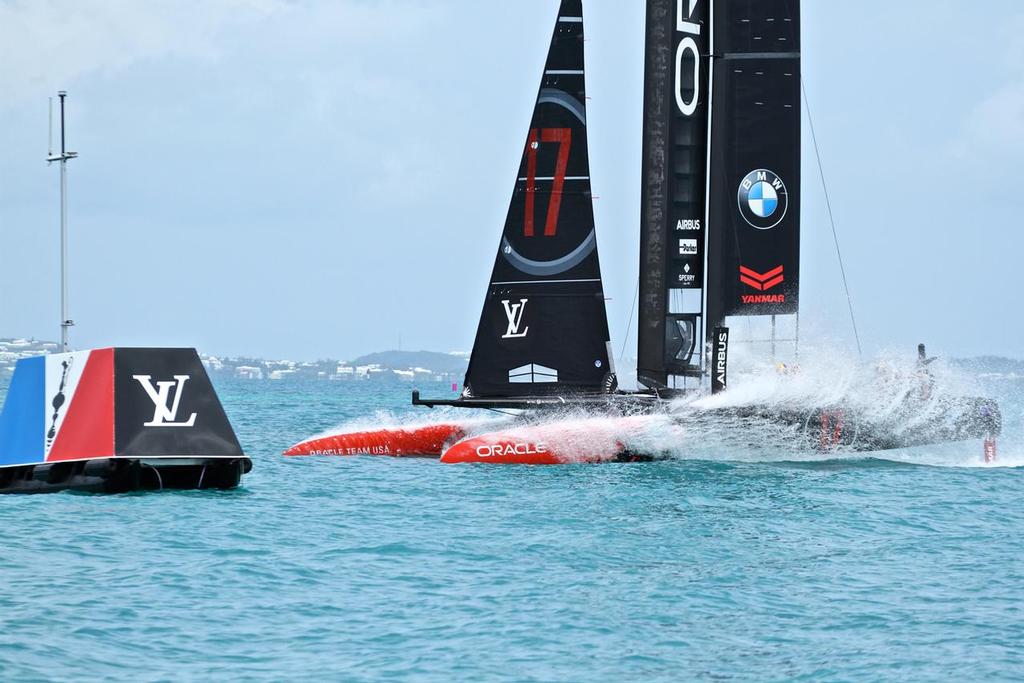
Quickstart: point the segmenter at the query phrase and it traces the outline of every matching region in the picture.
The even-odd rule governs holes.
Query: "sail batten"
[[[467,372],[464,394],[477,398],[601,392],[613,387],[615,382],[608,350],[609,335],[597,247],[588,153],[582,0],[562,0],[507,216]]]

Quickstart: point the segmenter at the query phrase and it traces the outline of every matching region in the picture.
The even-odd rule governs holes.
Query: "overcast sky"
[[[46,166],[47,96],[69,90],[69,147],[82,155],[70,164],[73,344],[80,348],[105,345],[190,345],[210,352],[304,359],[353,356],[398,345],[407,349],[468,350],[472,339],[512,188],[556,10],[557,0],[333,0],[320,2],[275,0],[0,0],[0,336],[58,337],[58,170]],[[1022,226],[1019,193],[1024,155],[1024,4],[1012,0],[940,0],[803,0],[804,72],[861,329],[868,350],[908,346],[924,339],[945,355],[1024,355],[1024,318],[1019,301]],[[639,0],[588,0],[586,10],[590,142],[600,248],[615,349],[623,343],[637,276],[644,4]],[[803,323],[807,336],[844,342],[850,327],[809,134],[804,137]]]

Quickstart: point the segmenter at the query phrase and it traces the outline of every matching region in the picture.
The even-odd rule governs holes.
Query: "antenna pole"
[[[60,137],[61,149],[61,165],[60,169],[61,191],[61,345],[64,352],[69,352],[69,303],[68,280],[68,250],[67,245],[68,237],[67,214],[67,167],[65,129],[65,103],[66,93],[62,90],[59,94],[60,100],[60,117],[61,133]]]
[[[67,93],[59,90],[58,94],[60,101],[60,155],[55,155],[51,152],[47,157],[48,164],[56,161],[60,161],[60,210],[61,254],[61,350],[67,353],[70,349],[69,340],[69,328],[75,324],[69,317],[68,254],[67,195],[67,161],[77,157],[77,153],[67,151],[66,146],[65,119],[65,100]],[[51,106],[50,127],[50,136],[52,148],[52,108]]]

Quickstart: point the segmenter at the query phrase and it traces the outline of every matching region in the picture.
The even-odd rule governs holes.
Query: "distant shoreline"
[[[312,362],[267,359],[243,356],[231,357],[199,353],[209,373],[215,378],[234,378],[246,380],[280,380],[297,378],[331,381],[404,381],[425,383],[445,383],[462,384],[468,364],[468,354],[460,352],[444,353],[425,351],[386,351],[367,355],[350,361],[324,359]],[[56,353],[60,346],[55,342],[23,338],[0,338],[0,377],[9,376],[18,360],[35,356]]]
[[[393,381],[426,384],[434,383],[462,385],[468,365],[469,354],[464,352],[403,351],[393,350],[373,353],[348,361],[325,359],[311,362],[267,359],[244,356],[216,356],[200,352],[200,356],[210,375],[216,379],[231,378],[247,380],[282,380],[291,378],[331,381]],[[1024,360],[987,355],[964,359],[954,358],[949,361],[966,372],[982,378],[1001,378],[1014,379],[1024,377]],[[0,378],[9,378],[17,361],[22,358],[57,353],[59,346],[56,342],[22,338],[0,338]]]

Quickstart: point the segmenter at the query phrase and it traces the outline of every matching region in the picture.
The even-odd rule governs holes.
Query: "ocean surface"
[[[649,464],[578,465],[552,468],[444,466],[432,461],[362,458],[284,459],[284,447],[340,423],[408,419],[409,384],[218,381],[222,400],[255,467],[239,491],[173,492],[110,496],[71,494],[0,497],[0,681],[69,680],[605,681],[1024,680],[1024,468],[1024,379],[985,379],[985,390],[1002,400],[1006,425],[997,466],[982,466],[980,443],[893,453],[883,459],[724,448]]]

